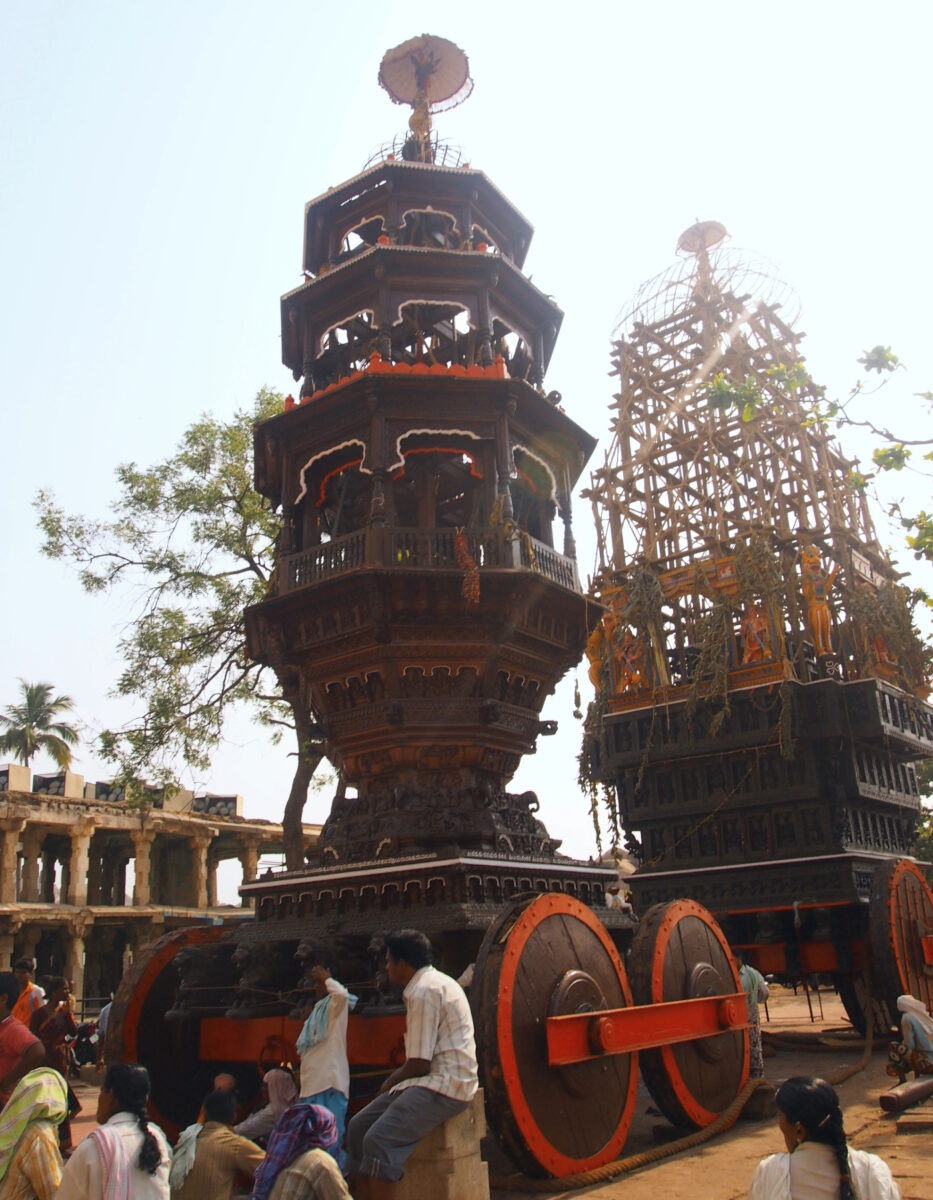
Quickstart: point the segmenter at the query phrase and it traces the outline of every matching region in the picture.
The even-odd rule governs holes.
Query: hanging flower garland
[[[455,556],[457,564],[463,573],[461,592],[463,598],[467,604],[473,606],[478,605],[480,598],[480,586],[479,569],[470,552],[467,540],[465,536],[463,527],[457,527],[455,534]]]

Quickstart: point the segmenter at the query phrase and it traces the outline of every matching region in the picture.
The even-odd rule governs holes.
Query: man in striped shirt
[[[348,1166],[357,1179],[357,1196],[362,1200],[390,1200],[396,1183],[402,1176],[404,1163],[420,1141],[434,1128],[465,1109],[477,1091],[478,1083],[473,1023],[468,1001],[459,983],[432,967],[430,941],[417,930],[399,930],[386,937],[386,966],[389,982],[402,987],[406,1011],[405,1062],[386,1079],[375,1099],[351,1120],[347,1133]]]

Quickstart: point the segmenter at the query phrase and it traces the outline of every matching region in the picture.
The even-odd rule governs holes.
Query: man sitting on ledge
[[[431,966],[431,944],[423,932],[399,929],[386,937],[386,966],[389,982],[402,987],[406,1009],[405,1062],[387,1078],[375,1099],[350,1121],[347,1134],[348,1166],[356,1181],[358,1200],[388,1200],[394,1195],[394,1184],[403,1176],[403,1165],[418,1143],[436,1127],[466,1109],[477,1091],[478,1084],[473,1022],[468,1001],[459,983]]]

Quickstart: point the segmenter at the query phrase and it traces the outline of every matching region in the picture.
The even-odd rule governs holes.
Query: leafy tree
[[[78,731],[71,725],[56,718],[74,709],[73,699],[65,695],[53,696],[53,686],[48,683],[29,683],[20,678],[21,703],[9,705],[0,715],[0,726],[4,731],[0,737],[0,753],[11,754],[28,767],[33,757],[41,751],[47,753],[61,770],[68,770],[72,761],[72,748],[79,740]]]
[[[174,454],[146,470],[131,462],[115,468],[120,491],[112,506],[113,518],[104,522],[64,513],[50,492],[42,490],[35,501],[46,555],[75,564],[83,587],[92,593],[131,583],[142,591],[139,611],[118,646],[126,664],[115,685],[115,695],[142,699],[145,708],[139,718],[118,729],[105,730],[99,739],[103,756],[118,765],[120,777],[129,785],[146,777],[159,784],[173,786],[178,761],[204,771],[222,738],[224,722],[233,707],[246,705],[277,740],[287,728],[296,736],[296,769],[283,818],[287,867],[298,870],[303,864],[301,819],[311,779],[324,754],[314,740],[311,717],[289,682],[247,657],[243,609],[266,597],[281,520],[252,484],[252,435],[254,423],[282,411],[282,396],[262,389],[250,410],[240,410],[226,423],[206,414],[186,430]]]

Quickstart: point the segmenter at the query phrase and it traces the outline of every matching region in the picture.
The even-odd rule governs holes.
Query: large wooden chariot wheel
[[[528,1174],[562,1177],[601,1166],[619,1157],[632,1120],[637,1086],[637,1052],[605,1055],[559,1067],[549,1067],[545,1028],[547,1017],[631,1007],[632,1001],[622,962],[604,926],[589,908],[566,894],[552,893],[519,902],[500,917],[487,932],[476,963],[471,993],[476,1029],[478,1055],[491,1125],[511,1158]]]
[[[629,965],[635,999],[639,1005],[733,994],[742,990],[737,971],[722,930],[707,909],[688,899],[654,905],[642,918],[632,946]],[[641,1071],[646,1084],[661,1112],[676,1126],[705,1127],[727,1108],[747,1081],[749,1066],[748,1030],[731,1029],[717,1035],[641,1051]]]
[[[914,861],[899,859],[885,864],[876,871],[873,883],[869,920],[869,930],[876,997],[887,1006],[889,1021],[899,1021],[896,1003],[898,995],[909,994],[923,1001],[929,1010],[933,1008],[933,891],[919,866]]]
[[[205,1062],[200,1059],[199,1020],[169,1022],[164,1019],[179,985],[174,961],[182,950],[218,943],[225,932],[223,927],[187,927],[164,935],[143,952],[122,980],[114,997],[105,1048],[106,1062],[137,1062],[145,1064],[149,1071],[152,1089],[150,1111],[153,1118],[172,1138],[196,1117],[202,1097],[209,1091],[214,1074],[220,1069],[230,1069],[225,1062]],[[258,1089],[259,1075],[250,1067]]]

